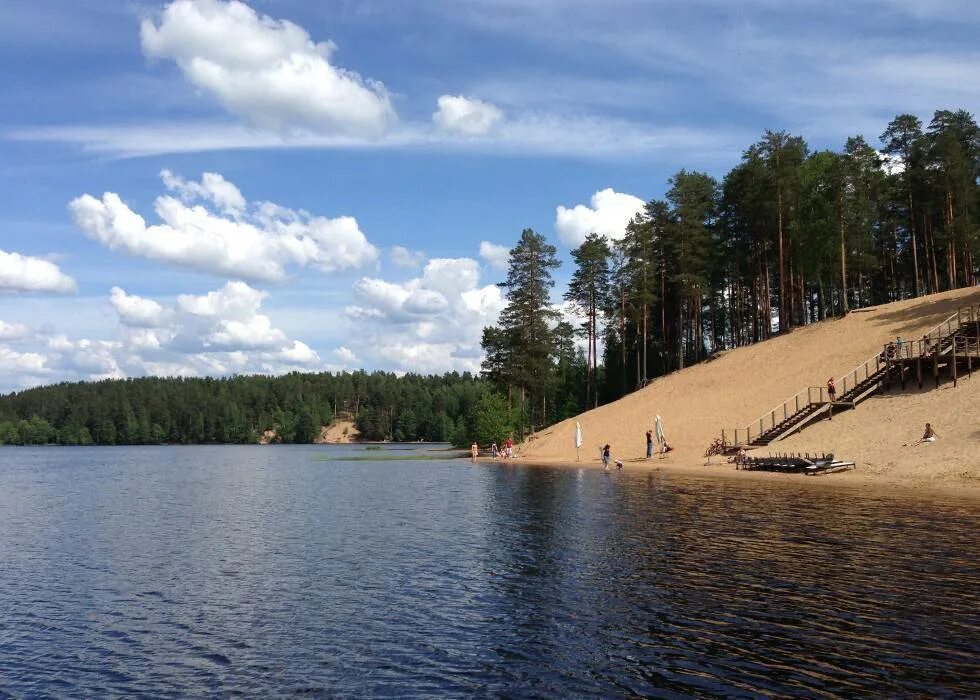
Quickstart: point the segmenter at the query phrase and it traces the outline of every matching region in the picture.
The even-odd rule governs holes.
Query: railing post
[[[799,412],[800,408],[799,407],[799,394],[798,394],[793,398],[795,398],[796,412]]]
[[[952,376],[954,385],[954,389],[957,385],[958,375],[957,361],[956,348],[956,339],[954,336],[952,347]]]

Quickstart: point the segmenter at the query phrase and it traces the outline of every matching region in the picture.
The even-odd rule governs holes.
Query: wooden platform
[[[816,475],[832,473],[854,469],[856,463],[834,459],[834,454],[826,453],[812,455],[808,453],[804,455],[795,455],[789,454],[764,457],[746,457],[736,462],[736,468],[741,470],[762,471]]]

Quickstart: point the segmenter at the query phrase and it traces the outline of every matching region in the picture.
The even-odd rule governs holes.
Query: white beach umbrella
[[[576,422],[575,439],[576,457],[576,461],[579,461],[579,449],[583,444],[581,427],[579,422]]]

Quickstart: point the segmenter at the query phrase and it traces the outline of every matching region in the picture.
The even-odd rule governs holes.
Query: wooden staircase
[[[897,378],[905,388],[907,377],[914,371],[921,389],[924,372],[931,371],[938,387],[940,369],[947,369],[955,384],[961,367],[971,374],[974,358],[980,364],[980,306],[971,306],[965,314],[962,308],[917,341],[886,343],[880,352],[834,382],[840,392],[834,401],[830,401],[825,387],[807,387],[744,427],[722,431],[722,443],[727,447],[761,447],[783,439],[824,418],[832,417],[835,412],[852,409]]]

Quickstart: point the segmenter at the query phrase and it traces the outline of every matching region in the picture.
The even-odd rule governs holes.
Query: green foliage
[[[445,441],[452,439],[459,424],[466,428],[464,417],[484,392],[484,382],[467,374],[449,373],[440,377],[358,372],[337,374],[290,374],[278,377],[258,376],[217,379],[149,378],[82,383],[66,383],[0,396],[0,444],[56,444],[75,445],[241,443],[255,443],[264,430],[274,429],[280,442],[310,443],[335,416],[355,421],[366,439]]]
[[[474,410],[474,430],[473,439],[480,445],[485,446],[495,442],[499,445],[509,436],[513,434],[515,424],[519,417],[512,409],[508,407],[506,399],[495,392],[491,392],[484,395],[476,404]]]

